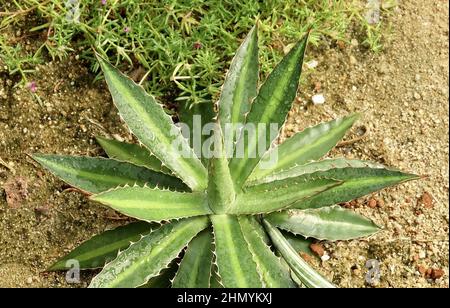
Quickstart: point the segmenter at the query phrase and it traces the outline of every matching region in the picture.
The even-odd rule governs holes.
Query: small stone
[[[359,43],[357,39],[352,39],[350,43],[352,45],[350,46],[356,47],[360,44]]]
[[[330,260],[330,256],[328,255],[323,255],[321,258],[322,261],[325,262],[329,260]]]
[[[417,269],[421,276],[425,276],[427,270],[423,265],[419,265],[417,268]]]
[[[424,251],[420,251],[419,254],[419,259],[425,259],[426,257],[426,252]]]
[[[316,91],[320,91],[322,86],[321,83],[322,82],[315,82],[314,85],[314,90]]]
[[[444,275],[444,271],[441,269],[432,269],[430,276],[431,278],[435,280],[438,279],[442,278]]]
[[[351,55],[349,58],[349,60],[350,64],[354,65],[357,64],[358,61],[357,60],[354,56]]]
[[[415,77],[415,81],[417,81],[417,82],[421,80],[421,76],[418,74],[416,74]]]
[[[377,206],[379,207],[383,207],[385,204],[383,200],[382,199],[378,199],[377,202]]]
[[[370,199],[367,205],[371,208],[372,208],[372,209],[377,207],[377,200],[372,198],[373,199]]]
[[[322,257],[325,255],[325,251],[322,245],[318,243],[313,243],[309,246],[311,250],[311,251],[317,255],[317,256]]]
[[[307,61],[306,65],[308,69],[313,69],[317,67],[319,63],[318,62],[317,60],[312,60],[308,62]]]
[[[33,282],[33,278],[32,277],[28,277],[26,281],[27,284],[32,284]]]
[[[307,263],[311,263],[312,262],[312,258],[309,254],[302,252],[299,253],[299,254],[301,258],[303,258]]]
[[[421,99],[421,95],[419,93],[415,92],[413,95],[414,99],[417,100]]]
[[[353,85],[352,88],[353,91],[356,91],[357,89],[357,87]]]
[[[433,201],[431,196],[428,192],[424,192],[420,198],[419,199],[417,203],[420,205],[424,206],[426,208],[432,208],[433,206]]]
[[[320,105],[325,103],[325,98],[323,94],[317,94],[312,96],[312,101],[314,105]]]

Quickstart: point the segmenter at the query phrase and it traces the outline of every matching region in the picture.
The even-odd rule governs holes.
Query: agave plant
[[[298,255],[286,237],[301,239],[308,237],[323,240],[348,240],[373,234],[380,229],[371,221],[338,205],[386,187],[417,178],[417,176],[390,169],[376,163],[342,158],[319,160],[335,146],[357,119],[358,115],[352,115],[305,129],[279,145],[276,136],[268,136],[259,128],[253,139],[241,129],[232,129],[232,155],[239,141],[244,141],[243,156],[228,155],[223,132],[228,124],[246,123],[263,124],[263,129],[274,123],[282,127],[297,91],[307,40],[307,35],[294,46],[258,89],[258,40],[255,26],[244,40],[231,63],[217,106],[217,115],[206,105],[180,110],[180,120],[192,126],[193,115],[200,115],[204,121],[215,121],[213,155],[208,159],[200,158],[192,148],[193,138],[185,138],[161,105],[138,85],[104,60],[99,61],[114,102],[122,118],[139,141],[139,145],[97,138],[109,158],[80,157],[37,154],[34,158],[61,179],[89,195],[90,200],[106,205],[119,212],[140,221],[97,235],[51,266],[50,271],[67,269],[74,259],[81,269],[104,268],[90,283],[91,287],[292,287],[300,285],[308,287],[334,287]],[[279,159],[268,167],[262,163],[275,150]],[[179,155],[173,145],[182,146],[189,155]],[[262,143],[264,155],[251,156]]]

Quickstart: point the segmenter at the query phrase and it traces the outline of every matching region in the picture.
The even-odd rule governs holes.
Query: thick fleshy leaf
[[[142,88],[107,62],[99,57],[98,59],[115,104],[118,109],[120,114],[132,132],[140,141],[145,146],[160,160],[178,177],[182,179],[192,190],[204,190],[207,186],[207,173],[206,169],[190,147],[188,142],[182,135],[179,129],[174,124],[171,118],[165,112],[160,104]]]
[[[219,214],[227,213],[234,204],[235,198],[235,193],[233,183],[228,166],[228,161],[226,157],[220,125],[216,124],[214,136],[212,137],[214,141],[214,149],[212,157],[209,159],[208,174],[208,189],[207,189],[209,204],[214,213]]]
[[[313,288],[334,288],[335,286],[324,278],[316,271],[305,261],[303,260],[295,250],[284,237],[281,232],[267,221],[263,220],[265,228],[271,239],[275,247],[280,253],[288,264],[291,269],[296,276],[303,282],[306,287]]]
[[[221,279],[221,283],[228,288],[250,288],[262,287],[262,282],[257,270],[256,264],[253,260],[252,254],[249,249],[236,216],[220,215],[212,215],[210,217],[213,225],[215,245],[215,252],[219,275]]]
[[[236,151],[234,156],[230,161],[230,167],[233,180],[236,186],[236,190],[241,188],[263,155],[278,135],[278,131],[284,123],[289,110],[296,95],[303,62],[303,58],[307,43],[308,36],[298,42],[276,67],[261,87],[257,96],[252,104],[251,108],[246,120],[246,125],[254,125],[255,130],[243,130],[236,145]],[[274,125],[276,130],[276,134],[270,134],[274,129]],[[242,153],[239,151],[242,146]]]
[[[265,219],[269,221],[272,225],[296,234],[321,240],[328,240],[332,241],[339,240],[348,240],[371,235],[379,231],[381,229],[370,220],[352,211],[344,209],[339,206],[333,206],[314,209],[301,210],[295,209],[288,210],[267,215]]]
[[[193,148],[196,155],[201,158],[201,160],[206,167],[209,159],[202,153],[202,146],[207,138],[211,137],[212,131],[202,130],[205,124],[215,122],[214,117],[215,119],[216,114],[214,110],[214,106],[212,102],[206,102],[208,103],[188,104],[180,104],[180,107],[178,111],[179,122],[186,126],[181,128],[184,129],[189,129],[189,132],[183,132],[185,137],[189,139],[189,145]]]
[[[64,257],[59,260],[47,270],[51,271],[71,269],[71,263],[67,261],[77,260],[80,269],[91,269],[103,267],[108,262],[112,260],[117,256],[119,251],[123,250],[129,247],[131,242],[134,242],[140,239],[142,235],[145,235],[151,232],[151,228],[156,226],[145,222],[136,222],[107,231],[95,236],[83,243]]]
[[[278,146],[270,149],[263,157],[258,165],[250,176],[249,181],[264,177],[270,174],[289,169],[297,165],[303,165],[311,161],[319,159],[329,152],[343,137],[360,115],[355,114],[347,117],[341,118],[312,127],[306,129],[296,134]],[[262,167],[262,161],[267,160],[277,150],[277,163],[269,166]]]
[[[128,249],[120,253],[116,259],[106,265],[103,269],[91,282],[90,288],[125,287],[135,287],[142,286],[148,282],[151,278],[159,276],[162,270],[168,267],[172,260],[175,259],[182,250],[197,234],[208,226],[208,217],[196,217],[178,221],[170,224],[166,224],[132,244]]]
[[[213,252],[212,243],[213,239],[211,231],[207,229],[198,234],[188,245],[171,287],[178,288],[206,288],[210,287],[210,280],[212,268]]]
[[[124,187],[111,190],[92,196],[91,200],[107,205],[120,212],[126,215],[140,220],[149,221],[158,221],[182,218],[187,217],[211,214],[205,194],[201,192],[185,193],[162,190],[145,187],[133,186],[135,187]]]
[[[230,129],[231,136],[226,136],[234,142],[236,139],[236,128],[226,124],[244,124],[246,115],[250,110],[252,100],[256,96],[259,71],[258,64],[258,45],[257,26],[252,28],[236,53],[232,61],[224,83],[218,104],[219,112],[219,120],[222,127],[222,131],[225,132]]]
[[[404,173],[399,171],[386,169],[360,168],[344,168],[340,169],[331,169],[328,171],[314,173],[319,176],[330,177],[344,182],[342,184],[309,199],[302,200],[293,205],[293,208],[307,209],[308,208],[319,208],[353,200],[384,188],[408,181],[420,178],[413,174]]]
[[[353,168],[361,168],[384,169],[388,169],[387,167],[381,164],[374,162],[358,160],[348,159],[340,157],[340,158],[325,159],[320,161],[311,162],[303,165],[297,165],[285,170],[281,170],[266,176],[262,178],[256,178],[246,183],[246,186],[253,186],[264,183],[268,183],[294,177],[297,177],[308,174],[312,174],[318,172],[323,172],[328,171],[332,169]]]
[[[404,173],[395,169],[390,169],[380,164],[371,162],[338,158],[339,159],[328,159],[294,167],[290,169],[278,172],[257,180],[247,185],[260,185],[263,183],[269,186],[269,183],[307,175],[315,177],[320,177],[331,178],[344,183],[311,198],[297,202],[291,207],[300,209],[313,208],[318,208],[352,200],[390,186],[419,178],[417,175]]]
[[[172,281],[174,278],[178,269],[177,259],[176,259],[171,262],[171,264],[166,268],[161,270],[160,274],[157,276],[153,277],[145,284],[139,287],[140,288],[170,288],[172,285]]]
[[[238,218],[244,237],[247,242],[249,249],[252,254],[254,262],[257,264],[257,270],[261,277],[263,282],[263,286],[269,288],[290,288],[295,286],[286,267],[284,267],[280,259],[273,253],[265,242],[264,235],[264,230],[256,218],[249,216],[239,216]]]
[[[111,159],[96,157],[69,156],[59,155],[52,155],[34,154],[33,158],[55,175],[72,186],[89,193],[99,193],[119,186],[128,185],[142,185],[146,184],[150,187],[155,187],[170,188],[181,191],[190,190],[182,181],[174,177],[161,173],[156,172],[136,165]]]
[[[158,172],[162,172],[168,174],[172,174],[170,170],[162,165],[162,162],[155,156],[150,153],[147,149],[140,146],[136,144],[132,144],[118,141],[101,137],[96,137],[97,141],[105,151],[108,156],[109,157],[116,160],[127,162],[153,170]]]
[[[238,195],[236,201],[236,206],[232,208],[230,213],[237,214],[260,214],[267,213],[287,208],[298,202],[309,198],[342,184],[342,182],[327,178],[311,177],[307,175],[298,177],[281,180],[270,183],[266,183],[250,187],[246,187],[244,192]]]

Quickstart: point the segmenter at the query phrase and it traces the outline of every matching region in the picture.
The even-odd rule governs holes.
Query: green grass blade
[[[116,258],[119,251],[128,248],[131,242],[134,242],[140,239],[142,235],[150,233],[153,225],[145,222],[136,222],[107,231],[93,237],[83,243],[68,254],[49,267],[48,271],[66,270],[72,268],[66,263],[70,260],[76,260],[79,264],[80,269],[88,269],[101,268],[108,262]]]
[[[267,221],[263,220],[265,228],[271,239],[275,247],[281,254],[293,272],[307,287],[312,288],[334,288],[335,286],[324,278],[307,263],[298,254],[284,237],[281,232]]]
[[[157,187],[169,188],[181,191],[190,190],[182,181],[174,177],[161,173],[156,172],[136,165],[111,159],[76,156],[52,155],[34,154],[33,158],[55,175],[72,186],[89,193],[99,193],[120,186],[137,184],[142,185],[146,184],[151,187]]]
[[[296,134],[275,148],[270,149],[261,160],[263,161],[270,157],[272,151],[278,151],[278,161],[273,167],[267,168],[261,168],[261,161],[253,172],[249,179],[251,181],[258,178],[262,178],[270,174],[289,169],[296,165],[302,165],[314,160],[319,159],[329,152],[343,137],[347,131],[351,128],[354,122],[358,119],[359,115],[355,114],[350,116],[323,123],[313,127],[308,128]]]
[[[213,224],[216,260],[218,268],[218,272],[224,287],[231,288],[249,288],[262,287],[261,279],[257,271],[256,264],[253,260],[252,254],[249,249],[236,216],[220,215],[212,215],[211,220]]]
[[[236,53],[232,61],[224,83],[218,105],[219,109],[219,121],[222,127],[222,131],[225,132],[227,123],[236,124],[244,124],[246,115],[250,110],[251,102],[257,93],[257,87],[259,70],[258,63],[258,45],[257,26],[252,28]],[[228,137],[235,142],[236,138],[236,132],[233,128],[232,135]]]
[[[291,50],[275,68],[261,87],[258,94],[253,103],[246,120],[246,124],[250,123],[255,125],[257,130],[255,134],[241,133],[237,146],[244,145],[243,156],[237,155],[230,160],[230,167],[233,180],[236,186],[236,190],[241,188],[257,164],[264,153],[257,153],[265,145],[264,152],[269,148],[276,136],[271,136],[269,126],[275,124],[281,128],[291,107],[293,101],[296,95],[302,67],[303,59],[307,43],[308,35],[304,38],[291,49]],[[259,125],[264,125],[264,129],[258,129]]]
[[[208,206],[206,195],[200,192],[188,193],[175,192],[167,190],[162,190],[145,187],[133,186],[135,187],[123,187],[111,190],[95,195],[91,196],[91,200],[107,205],[114,209],[126,215],[140,220],[149,221],[158,221],[174,219],[195,216],[211,214],[212,213]]]
[[[96,137],[97,141],[105,151],[108,156],[109,157],[116,160],[127,162],[150,169],[154,171],[161,172],[168,174],[172,174],[170,170],[162,165],[162,163],[157,157],[153,155],[146,149],[136,144],[132,144],[118,141],[101,137]]]
[[[183,136],[170,117],[164,111],[161,105],[151,96],[146,93],[143,88],[138,85],[107,62],[99,57],[98,59],[115,104],[118,109],[120,114],[125,121],[132,132],[140,141],[146,147],[193,190],[204,190],[207,186],[207,173],[206,169],[190,147],[187,140]],[[183,149],[183,153],[180,153],[179,149]]]
[[[91,282],[90,288],[125,287],[136,287],[141,286],[148,282],[151,278],[158,276],[163,269],[167,268],[173,259],[175,259],[185,246],[201,231],[207,227],[209,222],[207,217],[195,217],[164,225],[133,244],[126,250],[120,253],[116,259],[106,265],[103,269]]]
[[[296,234],[321,240],[328,240],[332,241],[341,240],[348,240],[372,235],[381,229],[370,220],[354,212],[344,209],[339,206],[334,206],[315,209],[302,210],[293,209],[270,214],[264,218],[269,221],[272,225]]]
[[[285,268],[278,257],[273,253],[265,242],[264,235],[264,230],[255,217],[247,216],[239,216],[238,218],[244,237],[247,242],[249,249],[252,254],[254,262],[256,263],[258,272],[262,278],[264,287],[271,288],[291,288],[296,286],[290,277],[289,271]]]
[[[212,243],[213,239],[211,230],[204,230],[195,237],[188,245],[171,287],[178,288],[206,288],[210,287],[210,280],[212,268],[213,252]]]
[[[304,176],[287,179],[270,183],[262,184],[245,188],[245,191],[237,196],[236,205],[230,213],[237,214],[261,214],[275,211],[287,208],[298,202],[312,197],[342,184],[342,182],[333,179]]]

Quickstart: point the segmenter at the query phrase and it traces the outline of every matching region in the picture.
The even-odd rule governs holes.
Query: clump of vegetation
[[[305,237],[327,240],[346,240],[370,235],[379,231],[379,227],[369,220],[336,204],[348,201],[386,187],[417,178],[417,176],[390,169],[375,163],[342,158],[318,160],[333,148],[357,119],[356,114],[305,129],[279,145],[274,145],[277,135],[267,134],[268,126],[282,127],[297,91],[308,35],[295,44],[258,89],[259,70],[257,29],[255,27],[243,42],[231,64],[218,103],[217,114],[206,108],[185,110],[180,120],[194,130],[193,119],[201,117],[203,123],[213,122],[213,129],[203,145],[210,141],[206,158],[197,154],[194,138],[185,139],[161,105],[143,89],[103,59],[99,61],[118,112],[142,145],[129,144],[102,138],[97,139],[110,158],[78,157],[35,154],[35,159],[60,178],[90,195],[90,199],[108,206],[121,213],[142,221],[108,231],[89,240],[52,266],[51,270],[65,269],[75,260],[81,269],[104,267],[91,283],[90,287],[137,287],[142,286],[205,287],[293,287],[300,285],[311,287],[334,287],[301,258],[280,230],[288,231],[300,240]],[[257,131],[234,129],[240,124],[258,126]],[[265,164],[275,150],[278,158],[270,164]],[[239,145],[244,145],[239,156]],[[231,145],[232,156],[227,155]]]
[[[16,0],[0,5],[0,27],[2,34],[0,41],[0,57],[11,73],[21,73],[24,81],[30,69],[47,55],[53,58],[62,58],[73,52],[90,63],[95,73],[99,68],[94,56],[94,50],[113,63],[124,69],[131,65],[136,82],[143,79],[144,88],[158,97],[167,96],[183,102],[196,103],[210,102],[219,92],[219,86],[223,81],[223,73],[239,43],[235,38],[242,38],[258,16],[261,27],[261,74],[266,75],[288,50],[292,41],[306,33],[307,29],[314,29],[310,38],[311,44],[317,44],[322,36],[341,41],[349,41],[347,30],[353,22],[368,30],[371,45],[378,49],[380,44],[377,33],[361,16],[362,8],[358,1],[298,0],[251,1],[189,0],[144,1],[140,0],[58,0],[54,1]],[[32,40],[31,46],[23,43]]]

